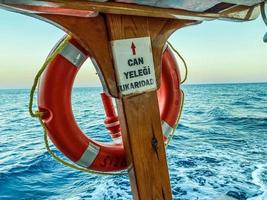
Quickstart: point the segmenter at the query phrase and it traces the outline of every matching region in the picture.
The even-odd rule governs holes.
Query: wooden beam
[[[172,195],[167,164],[165,152],[165,147],[163,141],[163,137],[161,127],[161,122],[159,116],[158,101],[156,91],[130,97],[124,97],[118,100],[119,115],[123,136],[124,146],[126,150],[128,164],[130,165],[129,175],[131,182],[132,190],[134,199],[146,200],[149,199],[162,199],[167,200],[172,199]]]
[[[164,199],[168,200],[172,199],[172,195],[166,158],[158,103],[157,95],[156,91],[152,91],[139,94],[135,94],[128,96],[123,96],[117,100],[119,117],[122,130],[123,141],[126,152],[128,165],[130,166],[129,176],[131,181],[131,185],[134,199],[146,200],[151,199]],[[107,15],[107,23],[111,40],[116,40],[132,38],[146,37],[150,37],[152,46],[157,83],[159,88],[160,83],[161,65],[161,56],[166,42],[168,38],[176,29],[194,23],[191,21],[177,21],[165,19],[160,19],[145,17],[137,17],[122,15]]]

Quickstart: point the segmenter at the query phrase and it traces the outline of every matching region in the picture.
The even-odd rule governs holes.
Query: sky
[[[233,22],[216,20],[203,23],[199,25],[192,26],[178,30],[171,36],[170,41],[183,56],[187,62],[189,69],[189,75],[187,84],[225,83],[256,82],[267,82],[267,43],[263,43],[263,36],[267,30],[260,16],[258,19],[250,22]],[[0,10],[0,88],[29,88],[33,81],[35,75],[50,51],[56,43],[64,34],[64,32],[50,24],[27,16],[2,10]],[[75,86],[96,86],[101,84],[89,59],[81,69],[75,82]],[[178,61],[182,71],[183,73],[183,66],[181,61]]]

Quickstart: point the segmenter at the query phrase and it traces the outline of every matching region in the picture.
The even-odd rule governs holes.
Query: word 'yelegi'
[[[139,77],[141,76],[145,76],[151,74],[150,68],[149,66],[145,66],[141,69],[131,71],[125,72],[124,73],[126,79]]]

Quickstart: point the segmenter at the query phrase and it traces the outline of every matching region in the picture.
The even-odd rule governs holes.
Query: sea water
[[[186,95],[184,108],[181,120],[170,145],[167,150],[167,155],[173,195],[174,199],[193,200],[212,200],[227,196],[241,200],[267,200],[267,84],[226,84],[224,85],[189,85],[182,87]],[[126,175],[114,177],[110,176],[101,176],[75,171],[59,164],[49,156],[44,146],[42,129],[38,121],[29,117],[28,111],[28,102],[29,90],[0,90],[0,199],[62,199],[77,200],[82,199],[109,200],[132,199],[129,180]],[[84,132],[94,138],[101,141],[109,141],[109,137],[103,124],[104,114],[99,94],[102,88],[75,88],[72,95],[73,107],[76,119]],[[52,149],[58,154],[61,155],[52,145]]]

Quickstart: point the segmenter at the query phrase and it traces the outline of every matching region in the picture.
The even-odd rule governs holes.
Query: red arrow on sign
[[[132,54],[135,55],[136,55],[136,47],[134,43],[132,42],[131,48],[132,50]]]

